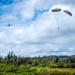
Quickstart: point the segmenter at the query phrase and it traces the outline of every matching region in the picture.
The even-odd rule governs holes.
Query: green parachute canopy
[[[60,12],[62,10],[59,8],[55,8],[50,11],[54,12]],[[71,12],[67,10],[63,10],[64,12],[71,16],[72,16],[72,13]]]
[[[67,10],[63,10],[64,12],[71,16],[72,16],[72,13],[71,12]]]
[[[55,8],[51,10],[53,11],[51,12],[58,12],[62,10],[59,8]]]

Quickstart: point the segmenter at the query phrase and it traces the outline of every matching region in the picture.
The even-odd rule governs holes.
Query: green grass
[[[55,68],[43,67],[32,67],[32,69],[37,69],[35,70],[39,71],[43,69],[49,71],[54,71],[67,72],[75,72],[75,68]]]
[[[0,64],[0,75],[71,75],[75,75],[75,68],[55,68],[45,67],[35,66],[33,67],[29,65],[23,65],[17,66],[13,64],[8,64],[10,65],[4,64]],[[53,74],[51,74],[51,73],[52,73]]]

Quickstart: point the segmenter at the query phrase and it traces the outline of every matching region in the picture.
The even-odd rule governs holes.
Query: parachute
[[[69,15],[70,16],[72,16],[72,13],[70,11],[66,10],[61,10],[61,8],[55,8],[50,11],[54,12],[58,12],[62,11]],[[60,29],[59,26],[58,29]],[[58,20],[57,19],[57,21],[58,21]]]
[[[53,11],[51,12],[58,12],[62,10],[59,8],[55,8],[51,10]]]
[[[67,10],[63,10],[63,11],[71,16],[72,16],[72,13]]]
[[[52,12],[60,12],[62,10],[59,8],[56,8],[52,9]],[[71,12],[67,10],[63,10],[64,12],[71,16],[72,16],[72,13]]]

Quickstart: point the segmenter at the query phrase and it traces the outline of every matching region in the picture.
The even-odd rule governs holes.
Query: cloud
[[[63,4],[61,3],[66,4],[72,4],[72,6],[75,2],[74,0],[60,0],[62,1],[58,0],[57,1],[57,2]]]
[[[65,0],[62,1],[64,2],[57,0],[56,4],[55,2],[54,4],[54,0],[47,0],[49,1],[43,0],[24,0],[16,2],[14,1],[14,3],[7,5],[1,6],[2,8],[2,10],[6,10],[0,17],[0,51],[1,55],[5,55],[10,51],[12,51],[18,55],[27,56],[37,56],[42,55],[40,56],[47,55],[71,55],[75,53],[74,49],[75,49],[74,41],[75,35],[74,36],[75,32],[75,21],[74,16],[70,17],[69,15],[62,11],[57,13],[55,13],[51,12],[51,9],[55,7],[61,7],[62,9],[66,9],[65,8],[73,12],[73,16],[75,14],[74,11],[74,6],[68,4],[67,5]],[[4,26],[8,24],[9,23],[13,24],[9,28],[8,26]],[[36,12],[37,10],[38,12],[38,13]],[[73,8],[72,10],[70,9]],[[58,28],[59,26],[59,30]],[[69,4],[69,1],[68,2]],[[36,16],[38,17],[35,17]],[[33,19],[34,18],[36,19]]]

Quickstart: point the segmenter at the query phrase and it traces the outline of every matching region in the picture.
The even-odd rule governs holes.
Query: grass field
[[[17,66],[13,64],[5,65],[7,64],[0,64],[0,75],[75,75],[75,68],[53,68],[47,67],[33,66],[35,67],[28,65],[24,66],[26,65],[21,65]]]
[[[67,72],[75,72],[75,68],[55,68],[43,67],[34,67],[31,69],[37,69],[35,70],[39,71],[43,69],[49,71],[54,71]]]

